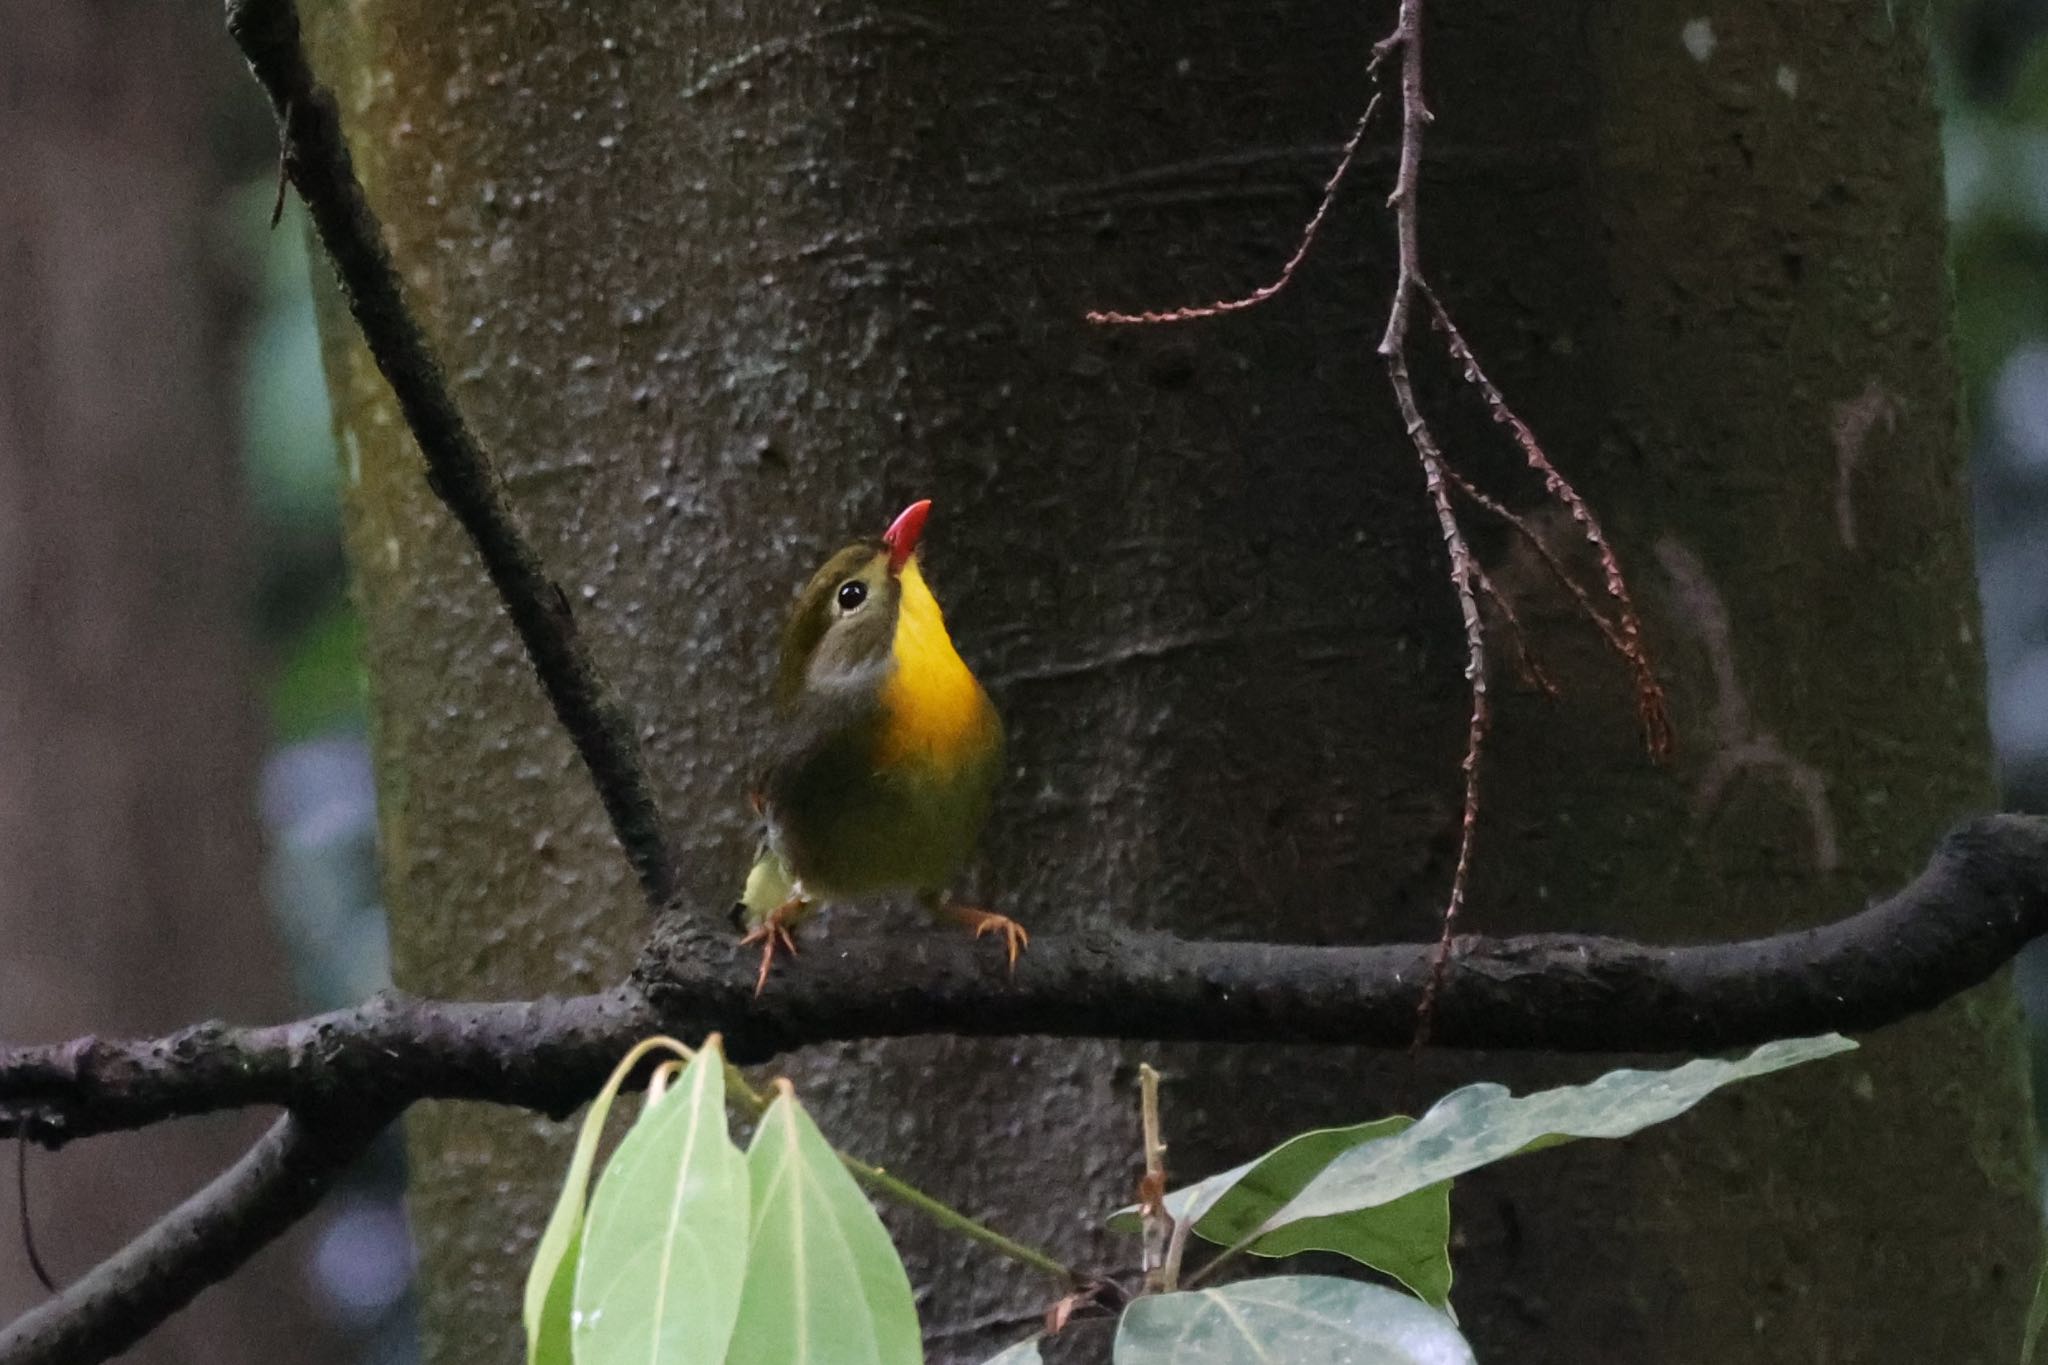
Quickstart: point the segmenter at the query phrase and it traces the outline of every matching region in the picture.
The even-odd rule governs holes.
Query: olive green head
[[[916,551],[931,504],[927,498],[902,510],[878,540],[856,542],[833,555],[807,582],[785,627],[775,693],[778,707],[791,711],[806,694],[843,699],[851,694],[879,688],[889,672],[903,593],[901,577]]]
[[[777,704],[787,709],[807,690],[834,690],[879,683],[889,664],[901,597],[901,583],[891,568],[891,550],[880,541],[861,541],[839,550],[814,574],[801,592],[784,630],[775,694]]]

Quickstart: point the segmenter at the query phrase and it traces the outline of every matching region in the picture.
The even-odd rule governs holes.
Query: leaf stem
[[[834,1147],[834,1151],[844,1166],[865,1186],[899,1204],[920,1213],[941,1226],[992,1249],[1007,1258],[1073,1284],[1081,1282],[1076,1272],[1050,1255],[1020,1243],[954,1209],[881,1168],[868,1163]],[[753,1118],[759,1118],[770,1101],[753,1088],[735,1065],[726,1062],[727,1091]]]
[[[1049,1255],[1020,1243],[960,1213],[882,1169],[839,1151],[840,1160],[862,1183],[903,1205],[922,1213],[940,1225],[988,1247],[1006,1257],[1070,1283],[1077,1283],[1079,1278],[1074,1271]]]
[[[1193,1290],[1224,1265],[1244,1252],[1266,1229],[1261,1225],[1235,1243],[1228,1245],[1214,1257],[1186,1277],[1181,1289]]]

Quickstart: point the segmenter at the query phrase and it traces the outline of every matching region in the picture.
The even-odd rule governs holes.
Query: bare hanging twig
[[[57,1286],[39,1254],[35,1237],[30,1205],[30,1189],[27,1171],[29,1140],[26,1128],[18,1130],[16,1146],[16,1188],[20,1240],[32,1273],[45,1292],[57,1293]]]
[[[1375,45],[1367,73],[1376,83],[1388,58],[1399,56],[1397,84],[1401,116],[1395,181],[1388,200],[1396,232],[1396,273],[1384,328],[1378,347],[1443,540],[1465,645],[1469,706],[1463,757],[1458,849],[1443,909],[1437,949],[1416,1017],[1413,1047],[1420,1050],[1430,1037],[1434,1001],[1467,899],[1481,806],[1481,767],[1491,721],[1486,627],[1478,605],[1482,596],[1493,602],[1515,645],[1518,665],[1531,682],[1553,696],[1557,690],[1534,656],[1515,610],[1479,565],[1451,501],[1453,489],[1507,522],[1525,537],[1632,673],[1646,748],[1661,760],[1673,741],[1664,698],[1643,644],[1641,625],[1618,560],[1592,508],[1560,471],[1490,379],[1430,285],[1422,263],[1419,203],[1425,132],[1432,119],[1424,89],[1423,0],[1400,0],[1394,29]],[[1507,427],[1551,499],[1567,509],[1598,558],[1605,590],[1617,606],[1611,621],[1525,519],[1480,490],[1450,466],[1417,399],[1408,363],[1410,324],[1418,296],[1425,300],[1453,359],[1479,391],[1495,420]],[[1155,325],[1211,318],[1267,302],[1291,282],[1314,242],[1381,98],[1375,90],[1296,247],[1275,279],[1248,294],[1210,304],[1144,312],[1090,311],[1087,320],[1102,324]]]
[[[1441,932],[1416,1014],[1412,1048],[1418,1052],[1427,1044],[1433,1024],[1434,1010],[1468,888],[1481,804],[1481,763],[1490,720],[1486,639],[1475,595],[1479,569],[1452,507],[1443,456],[1418,405],[1408,367],[1406,346],[1414,297],[1427,288],[1420,256],[1419,193],[1424,131],[1432,118],[1424,100],[1422,0],[1401,0],[1395,30],[1375,47],[1372,68],[1375,76],[1388,54],[1399,52],[1402,121],[1396,181],[1388,202],[1394,214],[1397,246],[1396,278],[1386,326],[1377,350],[1383,359],[1403,422],[1423,469],[1425,483],[1444,541],[1465,639],[1469,708],[1462,768],[1463,784],[1458,849],[1441,921]]]
[[[1381,99],[1377,91],[1368,103],[1341,152],[1337,166],[1325,184],[1320,202],[1305,226],[1295,250],[1272,281],[1242,296],[1159,312],[1128,313],[1111,311],[1090,311],[1083,316],[1091,323],[1121,325],[1149,325],[1201,320],[1255,307],[1280,294],[1291,282],[1298,268],[1304,262],[1335,200],[1340,185],[1347,174]]]
[[[1568,511],[1599,559],[1604,586],[1618,608],[1613,622],[1596,607],[1527,523],[1494,502],[1487,509],[1504,516],[1539,550],[1632,673],[1636,690],[1638,716],[1647,750],[1658,760],[1669,756],[1674,740],[1667,705],[1643,643],[1641,622],[1617,556],[1592,507],[1558,471],[1531,430],[1484,371],[1468,343],[1433,290],[1424,282],[1421,286],[1452,358],[1461,365],[1465,378],[1479,389],[1495,421],[1509,428],[1528,465],[1542,477],[1547,494]],[[1468,487],[1476,501],[1481,497]]]

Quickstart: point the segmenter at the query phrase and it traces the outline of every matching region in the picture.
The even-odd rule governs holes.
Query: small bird
[[[764,987],[777,947],[795,953],[792,929],[816,901],[845,901],[896,891],[912,891],[931,912],[982,933],[1002,932],[1011,969],[1029,936],[1008,916],[951,902],[946,890],[968,859],[986,820],[1004,749],[1002,723],[982,687],[958,655],[916,556],[931,502],[923,499],[902,510],[879,541],[859,541],[835,553],[807,582],[784,629],[774,697],[778,725],[763,789],[754,798],[768,830],[734,915],[748,929],[742,943],[763,945],[756,994]]]

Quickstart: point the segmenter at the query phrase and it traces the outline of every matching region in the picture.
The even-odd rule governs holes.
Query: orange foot
[[[1004,935],[1009,967],[1012,973],[1021,951],[1029,944],[1029,934],[1020,924],[1008,917],[991,911],[948,903],[940,907],[938,912],[946,918],[973,930],[977,938],[993,931],[999,931]]]
[[[804,909],[807,903],[802,896],[791,898],[775,908],[757,925],[746,933],[741,940],[742,947],[758,942],[763,946],[755,993],[758,998],[764,989],[778,945],[791,956],[797,955],[797,948],[788,921]]]

